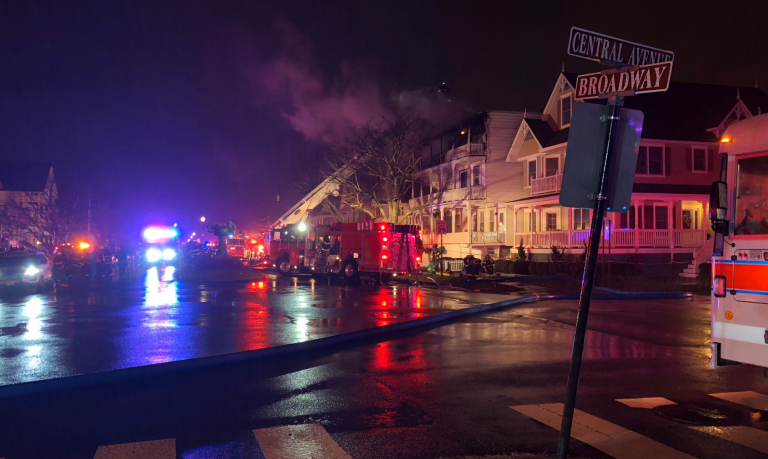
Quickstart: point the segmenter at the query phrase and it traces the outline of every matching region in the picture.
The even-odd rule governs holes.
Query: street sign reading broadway
[[[674,60],[674,52],[655,48],[572,26],[570,33],[568,49],[568,55],[596,61],[613,66],[644,65],[665,62],[670,62]]]
[[[669,87],[673,62],[668,62],[632,67],[625,67],[620,69],[581,75],[577,76],[575,100],[583,100],[607,96],[612,94],[625,95],[631,95],[666,91]]]

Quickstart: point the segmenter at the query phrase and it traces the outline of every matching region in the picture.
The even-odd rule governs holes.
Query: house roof
[[[768,95],[760,88],[679,82],[671,82],[668,91],[628,97],[624,99],[624,107],[643,111],[645,117],[642,137],[650,139],[707,142],[714,142],[718,140],[715,134],[706,130],[719,126],[738,101],[737,94],[753,115],[757,114],[759,109],[768,112]],[[563,73],[567,80],[574,85],[578,74],[572,73]],[[605,100],[589,102],[604,104]]]
[[[10,191],[43,192],[45,188],[52,167],[51,163],[33,162],[0,161],[0,189]]]
[[[568,136],[569,128],[564,129],[557,131],[553,131],[549,123],[540,119],[530,119],[526,118],[525,121],[538,141],[542,148],[545,148],[567,142]]]

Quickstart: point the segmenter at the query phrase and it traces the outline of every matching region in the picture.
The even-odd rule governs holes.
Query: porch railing
[[[670,247],[691,248],[701,247],[705,241],[705,233],[701,230],[684,230],[680,229],[666,230],[614,230],[610,236],[604,235],[607,244],[610,240],[610,246],[618,248],[666,248]],[[529,247],[546,248],[554,246],[572,248],[579,248],[584,246],[588,239],[590,230],[559,230],[552,231],[529,233],[515,233],[515,241],[510,241],[510,245],[519,245],[521,237],[524,246]]]
[[[472,232],[472,244],[506,244],[506,234],[505,230],[500,232]]]
[[[555,175],[531,180],[531,191],[532,195],[537,195],[541,194],[554,192],[558,192],[561,188],[562,176],[560,173]]]

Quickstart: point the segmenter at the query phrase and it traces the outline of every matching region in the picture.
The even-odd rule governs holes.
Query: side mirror
[[[722,181],[717,181],[712,184],[710,195],[710,219],[712,224],[712,228],[715,233],[727,234],[729,223],[727,219],[727,183]]]

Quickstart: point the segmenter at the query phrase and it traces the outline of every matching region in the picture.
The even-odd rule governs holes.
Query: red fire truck
[[[358,281],[361,273],[375,275],[392,277],[400,274],[417,273],[421,260],[422,248],[418,226],[409,225],[396,225],[389,223],[365,222],[363,223],[341,223],[311,227],[303,223],[285,226],[270,232],[267,239],[267,250],[274,266],[281,275],[287,276],[295,272],[308,272],[321,274],[338,275],[345,281],[353,283]]]

